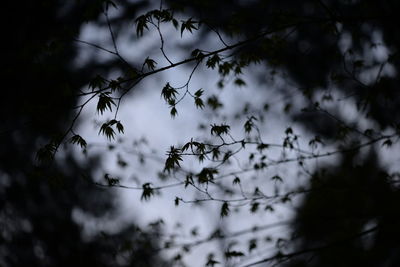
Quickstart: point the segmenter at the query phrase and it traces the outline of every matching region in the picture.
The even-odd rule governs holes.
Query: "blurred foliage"
[[[92,62],[79,66],[74,66],[74,61],[78,53],[77,47],[73,40],[86,22],[96,20],[104,10],[104,1],[8,1],[1,4],[4,10],[2,74],[4,86],[0,108],[1,133],[0,164],[0,266],[162,266],[162,261],[154,253],[157,241],[156,232],[145,232],[130,223],[109,229],[89,229],[93,234],[86,234],[88,222],[78,223],[75,213],[83,214],[94,221],[108,223],[113,222],[119,216],[112,192],[103,190],[95,187],[90,173],[98,167],[98,161],[95,156],[79,163],[69,155],[65,155],[65,160],[53,162],[53,157],[58,148],[65,129],[65,122],[71,118],[72,111],[78,100],[76,95],[81,87],[88,83],[88,77],[115,68],[115,64],[111,62],[102,65]],[[84,148],[88,143],[79,135],[73,135],[69,141]],[[110,108],[110,101],[104,100],[104,109]],[[123,127],[117,123],[117,131],[123,131]],[[131,5],[131,12],[137,9],[138,5]],[[42,160],[43,164],[38,163],[37,159]]]
[[[388,182],[388,175],[377,163],[376,155],[372,152],[365,160],[361,160],[357,155],[346,155],[337,166],[321,167],[312,178],[312,185],[313,191],[305,198],[298,211],[294,227],[294,231],[296,238],[294,242],[299,250],[306,248],[315,248],[310,254],[306,254],[299,259],[284,266],[361,266],[365,265],[378,266],[396,266],[400,261],[399,255],[400,247],[395,240],[399,239],[400,233],[399,225],[400,219],[400,211],[397,204],[400,199],[399,191]]]

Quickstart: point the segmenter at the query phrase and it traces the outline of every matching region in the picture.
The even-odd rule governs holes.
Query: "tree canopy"
[[[2,146],[0,167],[2,208],[0,223],[6,226],[1,233],[0,262],[6,266],[16,266],[35,259],[36,265],[57,266],[71,264],[69,255],[79,255],[76,264],[147,266],[359,266],[397,266],[400,262],[400,247],[396,240],[400,237],[399,180],[400,95],[398,85],[400,35],[396,26],[396,17],[400,9],[399,1],[316,0],[298,1],[258,0],[248,1],[230,0],[118,1],[101,0],[97,1],[42,1],[22,7],[10,3],[8,9],[23,12],[10,18],[5,76],[10,88],[6,89],[2,107]],[[118,192],[134,192],[139,212],[160,213],[146,227],[130,224],[105,233],[98,229],[91,241],[85,241],[83,227],[90,216],[101,218],[118,213],[123,203]],[[168,117],[139,112],[138,104],[152,105],[154,114],[167,113]],[[143,136],[139,136],[140,129],[132,129],[131,117],[145,122]],[[196,210],[202,211],[208,222],[196,222]],[[77,209],[91,215],[77,218]],[[165,142],[171,134],[176,143]],[[54,234],[63,237],[54,241]]]

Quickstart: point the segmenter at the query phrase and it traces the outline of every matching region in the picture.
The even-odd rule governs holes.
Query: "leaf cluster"
[[[181,150],[176,148],[173,146],[171,146],[170,151],[166,152],[168,153],[168,156],[165,162],[164,169],[164,171],[170,171],[177,167],[180,167],[180,163],[179,162],[183,160],[181,154]]]
[[[185,21],[181,21],[181,36],[182,36],[184,31],[186,30],[192,33],[193,30],[198,30],[198,28],[199,22],[195,21],[191,18],[189,18],[189,19]]]
[[[99,94],[99,98],[97,106],[97,112],[98,112],[102,115],[108,108],[111,112],[112,110],[112,105],[116,106],[115,105],[115,103],[113,100],[110,96],[111,92],[105,92]]]
[[[148,12],[145,14],[140,16],[135,20],[136,26],[136,33],[138,37],[142,36],[145,29],[149,31],[148,25],[149,23],[153,23],[153,19],[159,22],[169,23],[168,22],[172,23],[175,28],[178,28],[179,24],[179,23],[174,17],[173,11],[169,9],[157,9]]]
[[[224,134],[228,134],[229,132],[230,126],[228,125],[223,124],[217,125],[218,124],[214,124],[212,125],[211,126],[211,135],[215,135],[220,136]]]
[[[121,122],[114,119],[105,123],[104,122],[100,128],[99,133],[100,134],[102,134],[106,136],[108,140],[114,139],[115,135],[115,131],[113,127],[115,127],[119,133],[124,133],[124,127],[122,123]]]

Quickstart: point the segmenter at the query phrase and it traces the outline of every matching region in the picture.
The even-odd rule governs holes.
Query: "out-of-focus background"
[[[215,266],[289,265],[294,266],[354,266],[371,263],[375,266],[395,266],[399,262],[398,227],[399,131],[398,56],[397,47],[399,39],[394,23],[398,2],[375,3],[355,1],[220,1],[43,1],[5,3],[3,70],[5,76],[1,109],[0,208],[0,265],[9,266]],[[133,80],[110,92],[112,103],[99,109],[99,95],[92,92],[119,78]],[[167,169],[166,160],[174,155],[172,147],[181,148],[188,143],[193,149],[179,150],[179,167]],[[110,138],[100,127],[113,119],[123,124],[123,132],[116,129]],[[176,92],[175,102],[168,102],[163,91],[168,83]],[[224,50],[198,61],[194,60],[185,64],[173,64],[220,49]],[[175,21],[158,19],[153,10],[172,12]],[[206,144],[207,151],[215,148],[201,160],[201,152],[193,142]],[[167,66],[167,70],[144,76],[137,85],[133,78]],[[221,56],[213,67],[210,60],[213,55]],[[229,125],[228,132],[217,133],[224,125]],[[141,21],[148,23],[138,31]]]

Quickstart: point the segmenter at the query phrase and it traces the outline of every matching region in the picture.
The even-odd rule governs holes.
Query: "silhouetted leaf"
[[[90,81],[89,86],[89,88],[92,88],[92,90],[98,89],[102,89],[104,86],[106,82],[106,79],[105,79],[99,75],[96,75],[96,77]]]
[[[229,125],[223,125],[225,124],[218,125],[214,124],[212,125],[211,126],[211,134],[213,135],[217,135],[228,134],[230,127]]]
[[[106,111],[108,108],[111,112],[112,110],[112,105],[115,105],[114,101],[113,101],[109,95],[109,93],[101,93],[99,96],[99,98],[97,106],[97,111],[102,115],[104,111]]]
[[[190,18],[186,21],[182,21],[181,28],[181,36],[182,36],[184,31],[186,30],[190,32],[191,34],[192,32],[192,30],[196,30],[198,29],[195,25],[199,23],[197,22],[192,20],[192,18]]]
[[[147,57],[144,63],[147,67],[148,69],[153,70],[154,70],[157,64],[157,62],[152,59],[148,57]]]
[[[79,135],[73,135],[75,136],[71,137],[70,142],[73,144],[78,144],[81,148],[85,148],[87,145],[86,141]]]
[[[226,251],[225,254],[225,256],[227,259],[237,257],[241,257],[245,255],[243,252],[239,251]]]
[[[180,156],[181,150],[179,149],[177,149],[172,146],[171,147],[169,152],[168,150],[168,157],[166,160],[165,164],[164,171],[169,171],[175,168],[176,167],[180,167],[179,161],[183,161],[182,160],[181,154]]]
[[[147,16],[143,15],[142,15],[135,20],[136,24],[136,32],[138,37],[143,35],[144,28],[148,30],[147,22]]]
[[[99,131],[99,134],[102,134],[106,136],[108,140],[114,139],[115,132],[114,130],[109,123],[104,123],[101,127]]]
[[[154,195],[154,191],[153,188],[152,188],[150,183],[146,183],[142,185],[143,191],[142,190],[141,200],[148,200]]]
[[[224,202],[221,207],[220,214],[221,217],[225,217],[228,216],[229,212],[229,206],[227,202]]]

